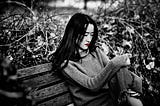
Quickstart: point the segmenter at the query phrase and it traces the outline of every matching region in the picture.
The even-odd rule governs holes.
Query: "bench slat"
[[[44,99],[52,96],[52,97],[60,94],[61,93],[67,92],[68,90],[68,89],[63,81],[62,83],[61,83],[47,87],[43,89],[37,90],[33,92],[32,93],[31,95],[36,99],[38,99],[35,101],[40,101]]]
[[[52,69],[52,64],[50,63],[45,63],[47,64],[43,64],[35,66],[22,69],[19,69],[17,72],[19,78],[25,77],[37,74],[49,71]]]
[[[51,73],[47,73],[47,74],[40,76],[25,80],[20,80],[23,84],[25,87],[32,87],[32,88],[44,86],[48,84],[56,82],[55,83],[58,81],[63,80],[61,79],[56,75],[52,75]]]
[[[53,99],[46,101],[42,103],[40,103],[36,106],[65,106],[71,103],[72,103],[72,101],[71,97],[69,93],[68,93],[66,94],[65,94],[59,97],[57,97]]]

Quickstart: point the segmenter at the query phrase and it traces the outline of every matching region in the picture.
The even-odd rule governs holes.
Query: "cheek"
[[[86,41],[86,37],[82,37],[84,38],[81,38],[80,43],[85,42]]]
[[[86,41],[86,37],[83,37],[82,42]]]
[[[85,39],[83,39],[80,44],[81,45],[83,46],[85,43]]]

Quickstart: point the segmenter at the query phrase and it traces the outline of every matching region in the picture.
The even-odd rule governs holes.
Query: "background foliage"
[[[133,57],[131,58],[132,64],[130,68],[135,73],[143,78],[144,103],[144,104],[148,106],[153,105],[159,106],[160,104],[159,100],[160,98],[160,69],[159,65],[160,61],[160,37],[159,33],[160,29],[159,24],[160,20],[159,15],[160,11],[159,10],[160,8],[159,1],[153,0],[128,1],[126,0],[123,5],[113,11],[111,11],[100,9],[99,10],[96,15],[93,16],[97,21],[98,19],[97,23],[99,27],[99,32],[100,38],[98,44],[102,46],[103,50],[107,52],[105,53],[110,56],[112,58],[113,56],[125,53],[132,53]],[[110,50],[108,53],[108,49]]]
[[[98,26],[99,32],[99,39],[96,44],[101,47],[110,58],[112,58],[116,55],[127,53],[132,53],[131,64],[130,70],[134,72],[141,77],[142,77],[143,81],[144,100],[146,105],[151,106],[149,105],[160,106],[160,69],[159,65],[160,61],[160,15],[160,4],[159,0],[110,0],[110,6],[106,8],[103,7],[98,9],[98,11],[94,12],[85,11],[85,13],[90,14],[93,19],[96,20]],[[10,6],[2,4],[0,4],[0,41],[0,54],[2,57],[9,56],[18,68],[23,68],[32,66],[44,63],[49,62],[49,58],[55,51],[63,35],[64,30],[70,16],[76,12],[82,12],[81,10],[70,8],[61,8],[60,10],[55,8],[48,8],[40,7],[34,10],[34,12],[24,5],[15,3],[10,3]],[[114,5],[118,2],[119,3],[115,8]]]

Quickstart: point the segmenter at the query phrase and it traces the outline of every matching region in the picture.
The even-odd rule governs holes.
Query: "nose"
[[[89,42],[93,39],[92,38],[91,34],[88,34],[87,39],[88,43]]]

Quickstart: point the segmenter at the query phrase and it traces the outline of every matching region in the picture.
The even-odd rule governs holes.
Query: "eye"
[[[88,36],[88,33],[85,33],[84,36]]]
[[[94,35],[94,33],[85,33],[84,36],[88,36],[89,35],[93,37]]]
[[[94,33],[92,33],[91,36],[94,36]]]

